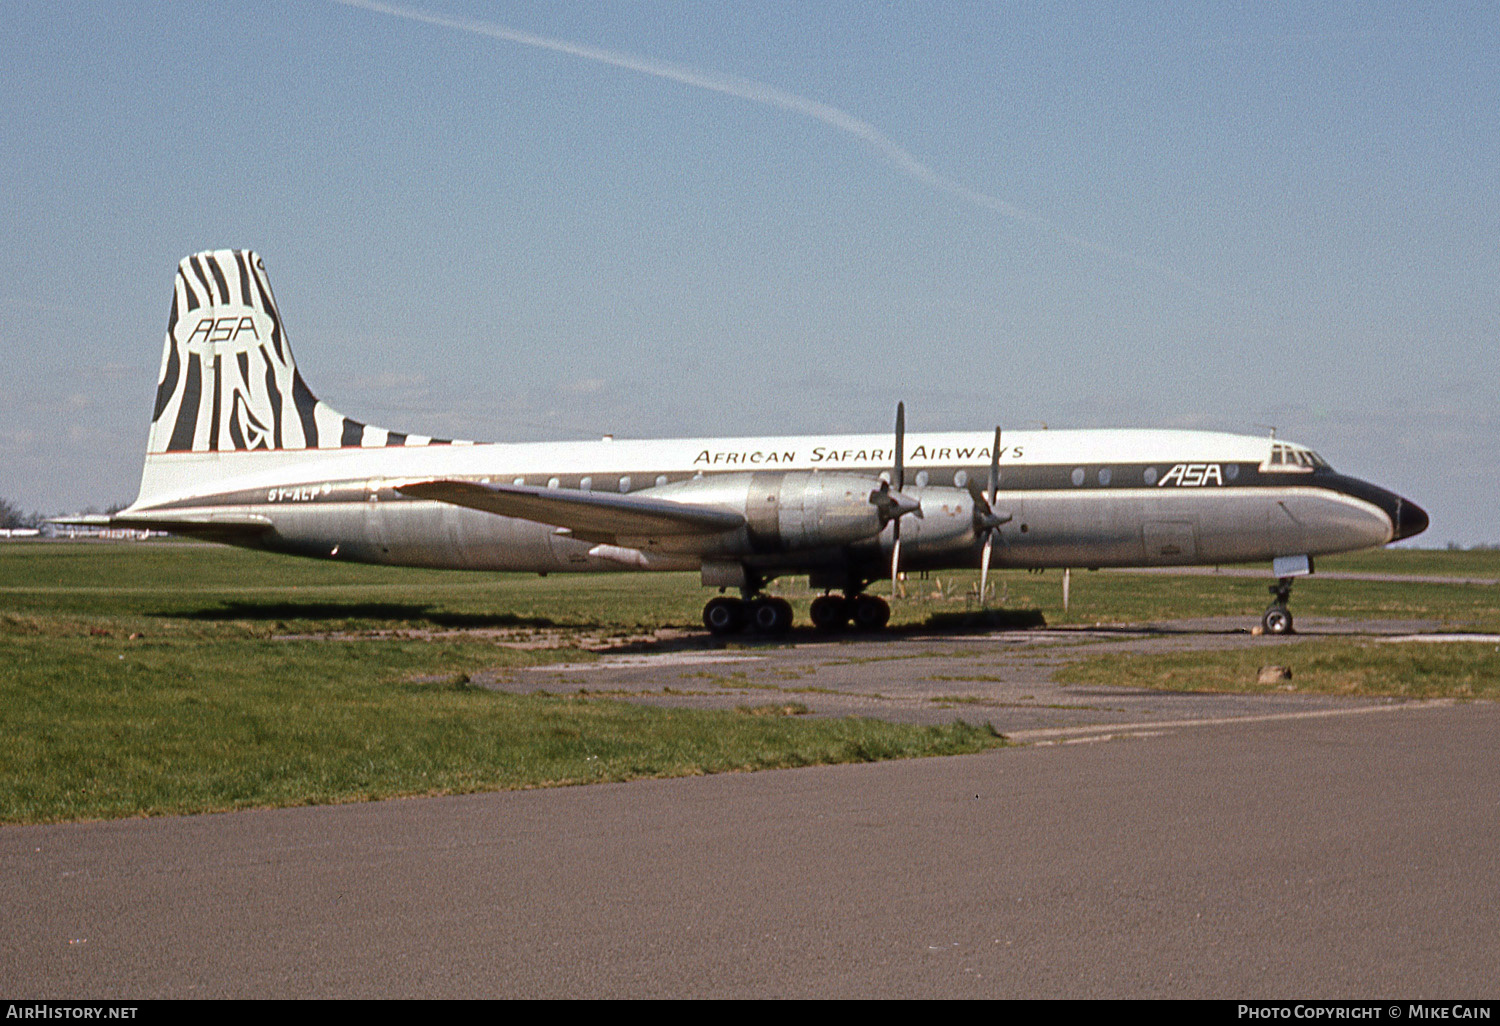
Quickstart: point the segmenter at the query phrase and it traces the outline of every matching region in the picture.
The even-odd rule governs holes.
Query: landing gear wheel
[[[830,632],[843,630],[849,623],[852,613],[850,602],[842,596],[834,595],[825,595],[813,600],[810,610],[810,618],[814,626],[820,630]]]
[[[705,606],[702,619],[706,628],[714,635],[725,635],[738,632],[744,628],[747,618],[747,611],[744,602],[737,598],[720,596],[710,600]]]
[[[752,627],[757,633],[769,635],[778,635],[787,633],[791,628],[794,616],[791,604],[782,598],[764,596],[752,600],[749,605],[749,620]]]
[[[1265,613],[1262,620],[1262,625],[1266,634],[1293,634],[1293,619],[1288,609],[1282,605],[1273,605]]]
[[[1284,576],[1268,589],[1272,596],[1272,603],[1263,616],[1262,627],[1265,633],[1280,635],[1294,633],[1292,617],[1288,607],[1294,578]]]
[[[861,594],[852,599],[852,617],[855,628],[864,631],[878,631],[886,626],[890,617],[890,607],[884,600],[876,596]]]

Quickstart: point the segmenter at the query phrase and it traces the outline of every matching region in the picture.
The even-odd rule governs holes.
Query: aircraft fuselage
[[[756,522],[757,497],[786,520],[785,482],[827,474],[873,481],[888,475],[893,443],[881,435],[457,445],[404,449],[340,449],[298,453],[294,459],[273,451],[214,455],[235,465],[206,495],[193,489],[195,452],[157,457],[142,492],[178,495],[132,511],[203,519],[217,515],[265,518],[270,530],[234,540],[274,551],[380,564],[535,572],[697,568],[705,561],[738,560],[766,575],[841,567],[874,578],[889,561],[890,525],[867,537],[819,542],[813,531],[795,537]],[[1152,566],[1262,562],[1289,555],[1317,555],[1378,546],[1417,532],[1427,521],[1419,509],[1389,491],[1323,467],[1272,468],[1268,439],[1210,432],[1101,430],[1008,432],[1001,450],[996,506],[1011,517],[999,530],[994,565],[1015,567]],[[404,496],[395,490],[406,481],[435,477],[672,499],[750,510],[745,524],[733,531],[631,546],[601,545],[547,524]],[[981,541],[973,528],[974,504],[985,488],[991,441],[982,433],[913,434],[907,441],[905,492],[922,503],[922,517],[902,519],[903,567],[915,570],[978,566]]]

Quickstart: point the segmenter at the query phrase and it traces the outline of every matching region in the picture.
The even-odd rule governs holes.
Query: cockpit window
[[[1318,469],[1331,469],[1327,461],[1313,451],[1299,446],[1281,442],[1274,442],[1269,460],[1262,468],[1271,471],[1291,471],[1306,472]]]

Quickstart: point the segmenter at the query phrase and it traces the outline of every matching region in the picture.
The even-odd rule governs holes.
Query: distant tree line
[[[47,521],[47,516],[36,512],[26,512],[5,498],[0,497],[0,530],[22,528],[43,528]],[[104,508],[103,513],[114,513],[126,507],[127,503],[117,503]],[[90,506],[80,512],[84,514],[92,514],[100,512],[98,507]]]
[[[44,519],[41,515],[34,513],[25,513],[4,498],[0,498],[0,529],[28,528],[39,527]]]

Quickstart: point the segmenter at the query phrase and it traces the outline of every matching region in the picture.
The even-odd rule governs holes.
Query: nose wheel
[[[1273,601],[1262,617],[1262,628],[1266,634],[1284,635],[1294,633],[1293,619],[1288,607],[1294,578],[1284,577],[1279,579],[1276,585],[1270,586],[1269,590],[1273,597]]]

